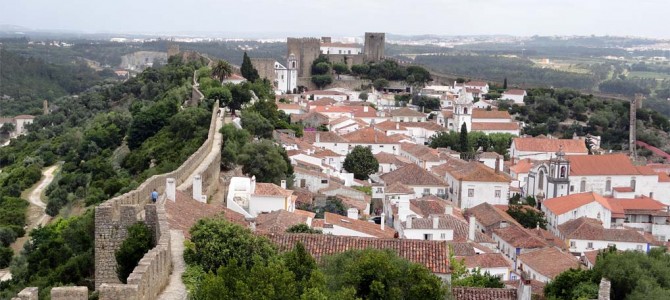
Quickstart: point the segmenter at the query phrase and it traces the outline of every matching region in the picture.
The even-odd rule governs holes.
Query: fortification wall
[[[275,79],[275,71],[274,67],[275,59],[271,58],[251,58],[251,62],[254,68],[258,71],[260,78],[267,78],[272,83]]]
[[[359,89],[363,86],[367,86],[373,83],[369,80],[365,79],[343,80],[337,80],[334,75],[333,83],[325,87],[325,89],[336,88],[343,88],[353,90]],[[304,86],[308,88],[306,89],[312,90],[316,90],[318,89],[314,83],[312,82],[310,77],[302,77],[298,79],[298,86]]]
[[[52,288],[50,292],[52,300],[88,300],[88,288],[84,286],[70,286],[66,287],[56,287]],[[38,300],[39,292],[38,287],[28,287],[19,292],[17,296],[12,298],[12,300]]]
[[[330,61],[334,63],[343,63],[347,64],[347,65],[350,69],[352,65],[357,64],[361,64],[365,63],[365,55],[361,54],[352,55],[350,54],[329,54],[327,55]]]
[[[176,170],[166,174],[154,175],[136,189],[127,193],[111,199],[99,205],[95,210],[95,264],[96,288],[100,293],[100,299],[122,299],[126,300],[143,299],[154,299],[167,283],[172,268],[170,247],[169,228],[163,204],[153,204],[149,202],[149,196],[151,191],[155,190],[162,194],[165,190],[165,183],[168,178],[174,178],[177,185],[186,182],[189,176],[196,170],[212,151],[220,152],[220,142],[215,145],[218,134],[217,122],[219,106],[217,101],[213,108],[207,141],[195,152]],[[145,255],[128,279],[128,284],[121,284],[116,275],[116,262],[114,254],[127,235],[127,227],[140,220],[143,207],[145,223],[151,228],[157,242],[156,246]],[[218,176],[213,176],[214,169],[219,167],[220,161],[220,154],[218,160],[212,159],[206,170],[206,186],[211,185],[210,181],[218,181]]]

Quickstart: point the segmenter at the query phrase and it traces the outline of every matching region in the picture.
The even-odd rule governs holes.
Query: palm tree
[[[231,75],[232,75],[233,71],[232,67],[228,62],[223,60],[219,60],[215,65],[212,70],[212,76],[216,78],[221,81],[227,77]]]

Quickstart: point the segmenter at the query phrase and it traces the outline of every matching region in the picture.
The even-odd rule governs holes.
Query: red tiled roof
[[[243,215],[219,205],[203,203],[195,200],[187,194],[177,190],[176,193],[176,201],[165,200],[165,208],[169,224],[171,229],[182,230],[186,238],[190,238],[189,230],[199,219],[213,217],[222,214],[225,219],[242,226],[247,227],[248,225]]]
[[[409,186],[448,186],[448,184],[441,179],[420,167],[415,164],[408,164],[398,169],[380,176],[383,181],[387,184],[392,184],[396,182],[400,182]]]
[[[313,154],[313,156],[318,158],[333,157],[337,157],[344,156],[333,152],[334,151],[327,149],[323,149],[325,150],[321,150]]]
[[[529,172],[533,165],[530,159],[523,159],[518,162],[518,163],[514,165],[509,167],[510,171],[512,171],[517,174],[520,174],[529,173]]]
[[[278,196],[287,197],[292,195],[294,191],[290,190],[287,190],[280,187],[273,183],[256,183],[256,187],[254,193],[255,195],[272,196]]]
[[[425,218],[429,217],[431,215],[438,215],[445,214],[447,206],[453,206],[451,201],[445,200],[433,195],[429,195],[421,198],[415,199],[410,200],[410,204],[414,209],[411,210],[416,213]],[[457,208],[452,208],[455,210]]]
[[[469,86],[474,86],[483,87],[488,85],[489,84],[483,81],[470,81],[465,83],[464,84],[464,85]]]
[[[511,182],[511,178],[507,175],[501,172],[497,172],[489,167],[479,162],[472,161],[465,163],[458,163],[452,164],[448,163],[434,167],[433,166],[434,172],[442,172],[438,169],[443,169],[456,179],[464,181],[483,182],[504,182],[508,183]]]
[[[311,95],[347,95],[346,93],[338,92],[339,91],[325,90],[316,90],[312,91],[308,91],[304,94]]]
[[[510,216],[504,211],[497,208],[490,204],[486,202],[468,209],[467,214],[475,216],[476,220],[485,227],[488,227],[502,222],[506,222],[510,225],[514,225],[521,226],[517,221]]]
[[[406,130],[407,128],[403,125],[404,123],[399,122],[395,122],[388,120],[385,121],[374,125],[375,129],[382,130],[382,131],[395,130]]]
[[[474,131],[478,131],[501,130],[519,130],[519,124],[516,122],[503,123],[493,122],[472,122],[472,130]]]
[[[557,215],[561,215],[568,212],[595,201],[599,203],[611,211],[612,208],[607,199],[596,193],[592,192],[586,192],[584,193],[572,194],[560,197],[552,198],[544,201],[543,204],[548,210]]]
[[[551,279],[563,272],[571,268],[580,268],[581,266],[580,262],[574,256],[569,253],[563,252],[553,247],[550,247],[517,255],[517,260],[524,265],[529,267],[541,274]]]
[[[557,152],[562,145],[564,152],[569,154],[572,153],[588,153],[585,143],[583,139],[555,139],[532,137],[534,138],[524,137],[514,138],[513,143],[518,151],[537,152]]]
[[[510,89],[506,91],[502,94],[517,95],[525,95],[526,93],[526,91],[525,90],[517,89]]]
[[[385,152],[379,152],[381,153],[374,154],[374,156],[380,164],[394,164],[399,167],[412,163],[409,160],[401,156],[396,155]]]
[[[381,229],[381,225],[378,225],[374,223],[360,220],[352,219],[347,217],[327,212],[324,215],[325,223],[347,228],[347,229],[359,232],[379,238],[394,238],[396,231],[388,226],[385,226],[384,230]]]
[[[385,189],[385,193],[388,194],[414,194],[414,190],[411,188],[405,185],[400,182],[395,182],[389,186]]]
[[[422,128],[427,130],[438,131],[444,131],[448,130],[444,127],[434,122],[404,122],[402,123],[405,127],[410,128]]]
[[[595,240],[602,241],[612,241],[638,243],[646,243],[647,241],[641,233],[631,229],[607,229],[603,227],[601,222],[597,220],[583,217],[563,223],[557,227],[565,239]]]
[[[517,289],[497,288],[488,288],[466,287],[451,287],[452,295],[454,300],[517,300]]]
[[[513,225],[505,228],[494,229],[493,233],[511,245],[516,248],[530,249],[535,248],[542,248],[547,246],[547,243],[545,241],[538,238],[537,237],[521,227],[519,226]]]
[[[304,245],[306,249],[315,259],[319,260],[325,256],[341,253],[350,250],[359,250],[371,248],[376,249],[388,249],[394,252],[399,256],[412,262],[420,264],[426,267],[434,273],[442,274],[446,274],[450,273],[449,266],[449,250],[446,242],[442,241],[433,241],[402,239],[385,239],[339,236],[320,234],[275,234],[269,236],[270,240],[276,244],[281,251],[288,251],[292,250],[296,243],[300,242]]]
[[[505,258],[501,253],[485,253],[469,256],[455,257],[458,259],[463,259],[467,268],[505,268],[503,267],[511,268],[511,265]]]
[[[507,119],[507,120],[511,119],[511,118],[510,114],[506,111],[495,110],[477,109],[473,109],[472,112],[472,117],[474,122],[474,119]]]
[[[387,136],[383,133],[376,130],[370,127],[365,128],[344,135],[341,137],[351,143],[362,144],[396,144],[397,141]]]
[[[300,224],[306,224],[307,220],[308,220],[307,216],[299,214],[289,212],[285,210],[278,210],[268,213],[263,213],[259,214],[256,218],[256,230],[261,233],[283,233],[289,228],[295,225]]]
[[[615,191],[624,193],[629,192],[634,192],[633,188],[631,187],[614,187],[613,190]]]
[[[399,109],[393,110],[390,113],[391,116],[400,116],[419,117],[426,117],[426,114],[417,111],[406,107],[404,107]]]
[[[318,135],[320,142],[325,143],[346,143],[346,141],[335,132],[325,131],[326,132],[320,131],[305,131],[303,135],[302,140],[308,143],[314,144]]]
[[[652,174],[648,174],[645,169],[640,169],[635,166],[625,154],[609,154],[605,155],[581,155],[565,156],[570,162],[570,175],[580,176],[581,175],[654,175]]]

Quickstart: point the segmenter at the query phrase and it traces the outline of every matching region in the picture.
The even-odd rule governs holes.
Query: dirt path
[[[58,165],[54,165],[43,170],[42,175],[42,179],[35,185],[31,189],[27,197],[30,203],[30,207],[28,209],[26,235],[16,240],[10,247],[17,253],[20,251],[27,240],[30,231],[40,225],[44,226],[50,221],[51,217],[45,213],[46,205],[42,200],[42,193],[54,179],[55,173],[59,166]]]

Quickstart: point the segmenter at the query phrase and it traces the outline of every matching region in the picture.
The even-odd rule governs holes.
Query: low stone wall
[[[188,180],[188,176],[198,168],[215,146],[220,148],[220,144],[215,145],[214,141],[217,137],[218,102],[214,105],[207,139],[199,149],[195,152],[176,170],[172,172],[151,177],[136,189],[127,193],[111,199],[99,205],[95,210],[95,272],[96,288],[100,293],[100,299],[122,299],[126,300],[143,299],[153,299],[165,287],[171,271],[171,259],[169,231],[169,227],[163,205],[149,204],[149,195],[154,189],[160,193],[164,193],[167,178],[174,178],[178,185]],[[116,261],[114,253],[120,246],[127,235],[127,228],[141,219],[142,208],[144,208],[145,223],[152,229],[157,242],[156,246],[145,255],[128,279],[128,284],[121,284],[116,274]],[[215,161],[217,169],[220,161]],[[216,179],[217,176],[207,176]]]
[[[67,287],[55,287],[51,289],[51,300],[88,300],[88,288],[84,286],[69,286]],[[29,287],[22,290],[16,297],[12,298],[12,300],[38,300],[39,292],[38,287]]]

